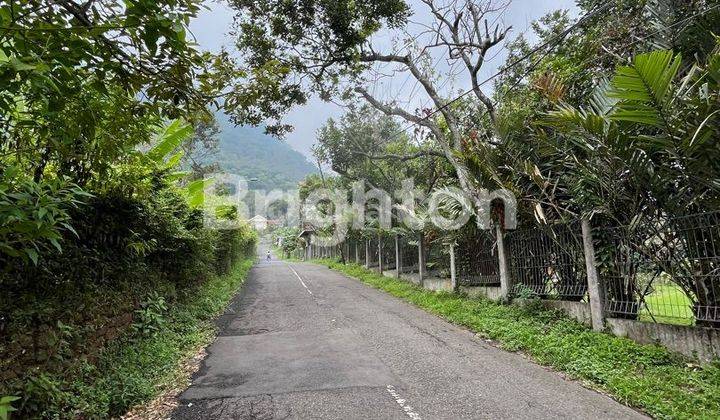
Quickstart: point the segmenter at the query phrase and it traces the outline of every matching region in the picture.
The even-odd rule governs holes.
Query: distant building
[[[247,221],[254,227],[255,230],[259,231],[263,231],[267,229],[268,225],[268,219],[260,215],[256,215]]]

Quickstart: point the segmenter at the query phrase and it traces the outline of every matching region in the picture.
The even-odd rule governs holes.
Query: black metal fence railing
[[[366,244],[364,240],[358,240],[357,243],[357,248],[358,248],[357,252],[358,260],[357,259],[358,264],[362,264],[362,265],[366,264],[366,254],[365,252]]]
[[[605,299],[605,310],[608,316],[666,323],[720,327],[720,211],[679,217],[648,219],[625,226],[595,229],[594,235],[599,274],[604,285]]]
[[[379,259],[378,238],[372,238],[366,244],[368,247],[369,252],[367,254],[368,258],[367,267],[377,267],[379,263]]]
[[[583,300],[586,296],[588,288],[580,225],[572,224],[564,224],[538,228],[514,231],[506,235],[509,252],[508,264],[513,282],[512,294],[516,296],[534,295],[543,298],[577,301]]]
[[[405,273],[410,272],[418,272],[418,239],[416,238],[403,236],[399,239],[401,263],[401,271]]]
[[[589,300],[587,263],[596,271],[600,290],[592,298],[601,300],[605,317],[644,321],[720,328],[720,211],[676,217],[660,217],[635,220],[628,225],[612,226],[595,218],[591,236],[595,257],[594,266],[586,260],[582,230],[579,222],[512,231],[504,234],[505,251],[508,271],[506,279],[510,296],[575,301]],[[503,280],[500,275],[499,241],[493,231],[469,231],[454,247],[456,286],[500,286]],[[361,264],[376,268],[381,254],[384,271],[396,268],[395,240],[392,236],[384,237],[382,249],[378,250],[378,240],[376,236],[369,241],[363,239],[350,246],[350,260],[354,261],[355,247]],[[425,242],[425,277],[451,278],[449,246],[438,240]],[[418,273],[420,260],[418,256],[420,236],[411,234],[398,237],[400,273]]]
[[[500,286],[499,262],[497,252],[496,239],[491,231],[479,231],[474,235],[466,238],[455,247],[457,280],[458,285],[467,286]]]
[[[383,270],[394,270],[396,267],[395,239],[394,236],[387,236],[382,238],[382,253]]]
[[[426,256],[427,276],[431,277],[450,278],[450,264],[448,247],[437,241],[426,243]]]

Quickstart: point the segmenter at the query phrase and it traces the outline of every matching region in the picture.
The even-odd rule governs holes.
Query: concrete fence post
[[[402,269],[402,264],[400,252],[400,242],[399,235],[395,235],[395,246],[396,268],[396,278],[400,278],[401,273]]]
[[[358,241],[354,241],[355,260],[356,265],[358,262],[359,264],[359,252]]]
[[[378,271],[381,275],[383,272],[383,257],[382,253],[383,247],[383,243],[381,234],[378,234]]]
[[[581,223],[585,261],[587,275],[589,299],[591,312],[592,326],[594,331],[603,331],[605,320],[604,307],[604,290],[601,284],[598,276],[591,227],[588,219],[582,218]]]
[[[369,268],[370,262],[370,239],[367,239],[366,241],[365,252],[365,268]]]
[[[503,300],[507,300],[509,298],[512,288],[509,270],[508,268],[506,251],[504,239],[504,234],[502,228],[498,222],[496,225],[496,230],[498,254],[498,261],[500,274],[501,290],[501,296]]]
[[[420,282],[422,286],[424,283],[424,279],[426,275],[426,264],[425,257],[426,259],[425,251],[424,236],[421,231],[418,235],[418,270]]]
[[[347,264],[350,262],[350,247],[349,240],[346,240],[344,243],[344,252],[343,261],[346,265]]]
[[[457,291],[456,263],[455,258],[455,244],[451,243],[449,246],[450,269],[451,285],[452,291]]]

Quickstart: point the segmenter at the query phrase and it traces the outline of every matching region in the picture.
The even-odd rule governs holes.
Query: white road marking
[[[295,270],[289,265],[288,266],[298,279],[302,285],[307,291],[311,296],[312,294],[312,293],[303,280]]]
[[[407,401],[401,397],[392,385],[388,385],[387,389],[390,394],[410,419],[415,420],[421,420],[420,415],[414,411],[414,410],[410,405],[406,404]]]

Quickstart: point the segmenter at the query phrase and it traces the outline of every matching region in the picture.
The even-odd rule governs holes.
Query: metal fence
[[[720,243],[720,211],[679,217],[647,219],[629,225],[595,230],[594,234],[599,273],[604,285],[606,314],[611,317],[668,323],[720,327]]]
[[[401,236],[399,239],[401,266],[401,272],[418,272],[418,242],[417,238]]]
[[[509,252],[508,262],[513,282],[513,294],[517,296],[536,296],[543,298],[577,301],[585,299],[588,287],[580,226],[575,224],[563,224],[510,232],[506,235]]]
[[[439,240],[434,241],[430,241],[426,243],[426,258],[425,258],[427,269],[427,276],[430,277],[450,278],[450,266],[448,245],[444,245]]]
[[[395,240],[394,236],[384,236],[382,239],[381,254],[382,256],[383,270],[394,270],[396,267],[396,259]]]
[[[367,263],[366,258],[366,244],[365,240],[360,239],[357,243],[358,251],[358,257],[359,255],[358,263],[363,265]]]
[[[597,225],[592,231],[592,243],[605,316],[651,322],[691,325],[720,328],[720,211],[686,216],[647,218],[622,226],[608,226],[609,222],[594,220]],[[588,300],[588,280],[581,225],[577,222],[505,232],[504,238],[510,296],[576,301]],[[478,230],[463,236],[455,248],[455,271],[458,286],[499,286],[501,282],[497,239],[492,231]],[[450,259],[447,245],[426,238],[425,249],[426,277],[450,277]],[[399,236],[401,273],[419,272],[418,235]],[[395,243],[393,236],[385,237],[381,252],[385,271],[396,267]],[[369,241],[369,268],[378,266],[378,242],[376,237]],[[364,263],[367,241],[361,240],[351,246],[350,259],[354,261],[354,248],[358,249],[359,260]]]
[[[369,240],[365,245],[368,246],[369,253],[365,254],[369,257],[367,263],[366,261],[366,266],[371,267],[377,267],[379,263],[379,256],[378,241],[377,236]]]
[[[497,252],[496,239],[491,231],[475,231],[473,236],[465,236],[455,249],[456,259],[456,268],[458,285],[467,286],[500,286],[499,262]]]

